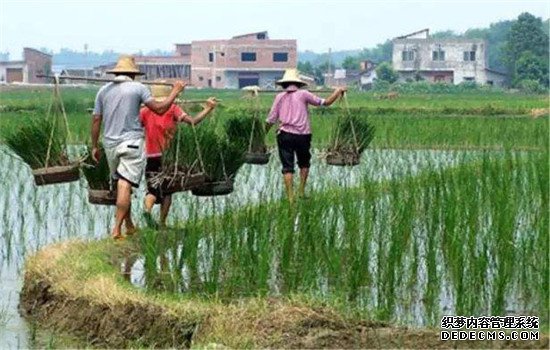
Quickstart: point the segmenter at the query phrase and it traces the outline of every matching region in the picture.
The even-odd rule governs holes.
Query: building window
[[[432,60],[435,61],[445,61],[445,51],[439,50],[437,51],[433,51],[432,54]]]
[[[246,62],[252,62],[256,61],[256,53],[254,52],[242,52],[241,55],[241,61]]]
[[[464,77],[464,79],[463,77],[464,81],[468,81],[470,82],[475,81],[475,78],[473,77]]]
[[[410,51],[410,50],[408,51],[403,51],[402,54],[402,60],[405,61],[413,61],[414,59],[414,51]]]
[[[209,62],[213,62],[214,60],[214,54],[215,53],[211,52],[209,54]]]
[[[288,60],[288,53],[284,52],[277,52],[273,53],[273,61],[276,62],[287,62]]]
[[[216,81],[219,82],[221,81],[221,77],[220,76],[216,76]]]
[[[464,61],[475,61],[476,59],[476,51],[465,51],[464,54]]]
[[[202,82],[204,79],[201,75],[200,77],[199,75],[198,80]]]
[[[257,39],[260,40],[265,40],[266,38],[266,37],[265,33],[258,33],[257,35]]]

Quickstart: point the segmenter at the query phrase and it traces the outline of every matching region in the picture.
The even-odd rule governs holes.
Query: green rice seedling
[[[349,155],[353,158],[358,159],[371,142],[374,136],[374,127],[371,123],[367,122],[366,118],[356,114],[351,114],[349,112],[338,118],[332,132],[329,150],[328,149],[329,154],[335,154],[345,156]]]
[[[222,129],[216,130],[216,125],[213,123],[204,123],[196,128],[199,147],[205,172],[210,182],[223,181],[234,178],[238,170],[244,163],[244,157],[247,135],[228,135],[227,129],[227,125],[237,124],[233,120],[238,117],[230,117]]]
[[[111,177],[106,155],[103,147],[100,147],[100,155],[98,164],[92,157],[92,152],[91,147],[88,146],[87,156],[82,167],[82,172],[88,183],[89,188],[96,190],[110,190]]]
[[[67,165],[69,162],[66,152],[66,132],[61,124],[63,122],[57,118],[33,117],[22,119],[20,128],[7,128],[2,130],[2,136],[8,148],[18,156],[33,169],[46,167]]]
[[[227,136],[230,140],[242,140],[244,135],[249,135],[249,139],[245,146],[248,152],[255,153],[265,153],[267,149],[265,141],[266,134],[265,131],[265,123],[256,116],[253,111],[247,110],[240,110],[233,112],[233,117],[229,118],[225,123],[225,128]]]

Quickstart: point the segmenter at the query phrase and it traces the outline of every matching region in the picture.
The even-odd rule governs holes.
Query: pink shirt
[[[294,86],[290,86],[286,91],[278,94],[275,99],[267,120],[267,123],[274,124],[279,120],[279,126],[278,130],[300,135],[307,134],[311,134],[308,106],[309,104],[319,106],[324,104],[324,100],[306,90],[299,90]]]

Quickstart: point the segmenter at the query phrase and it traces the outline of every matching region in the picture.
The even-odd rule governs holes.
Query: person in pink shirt
[[[311,155],[310,150],[312,137],[308,107],[309,105],[320,106],[330,106],[348,90],[344,87],[338,88],[325,100],[300,87],[308,85],[300,79],[297,69],[290,69],[285,71],[283,78],[275,83],[283,87],[284,91],[276,96],[267,119],[266,129],[268,132],[272,125],[278,122],[277,140],[279,155],[282,165],[282,170],[286,192],[290,202],[294,199],[293,184],[294,165],[296,157],[300,173],[300,180],[299,195],[303,197],[309,173]]]

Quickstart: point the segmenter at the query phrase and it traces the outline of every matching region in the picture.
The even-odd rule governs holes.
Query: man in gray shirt
[[[132,187],[138,187],[145,167],[144,136],[144,130],[140,120],[140,107],[142,103],[159,115],[164,114],[172,104],[179,93],[184,89],[185,85],[184,81],[176,81],[168,98],[160,102],[153,99],[149,90],[141,83],[134,81],[135,77],[141,74],[132,56],[121,56],[115,68],[107,72],[115,75],[115,81],[107,84],[100,89],[96,97],[91,133],[92,141],[92,156],[98,162],[100,154],[98,144],[102,121],[104,121],[104,128],[103,143],[112,177],[116,184],[117,193],[115,223],[112,233],[114,239],[122,239],[122,224],[124,223],[127,230],[125,234],[129,235],[135,233],[135,226],[131,218],[131,201]]]

